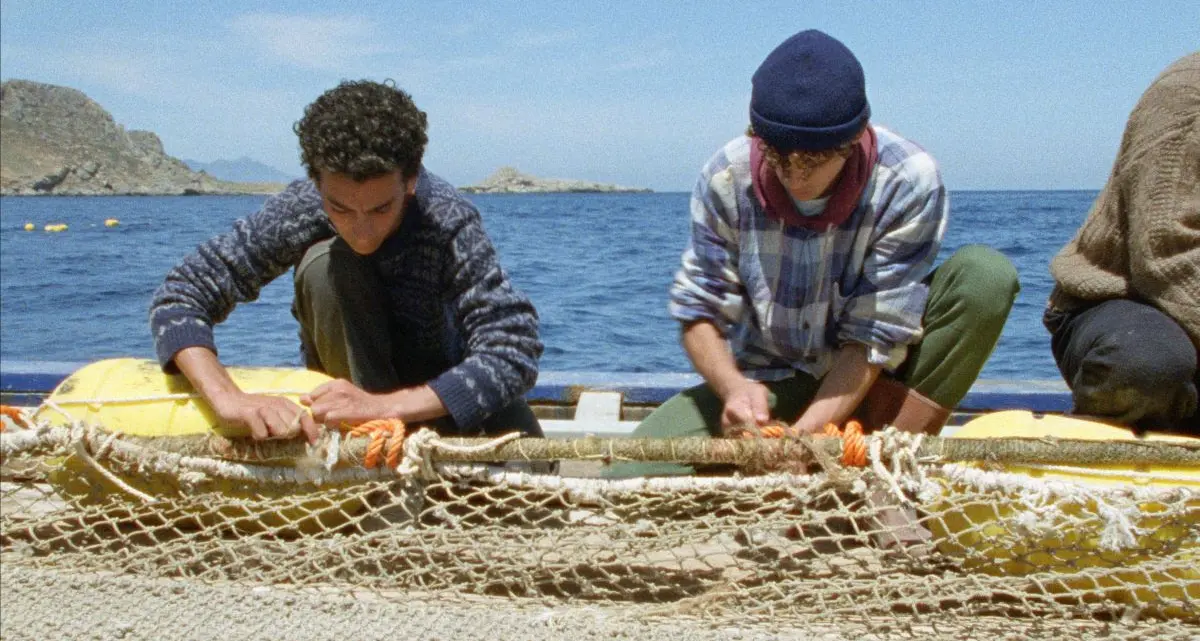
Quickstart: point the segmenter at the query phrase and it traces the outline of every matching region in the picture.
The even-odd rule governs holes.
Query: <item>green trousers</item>
[[[927,278],[930,292],[923,318],[924,335],[919,343],[910,347],[906,360],[894,374],[901,382],[945,408],[955,408],[975,381],[996,344],[1019,289],[1017,274],[1010,261],[1000,253],[986,246],[972,245],[961,248]],[[638,438],[665,438],[719,436],[723,402],[708,385],[702,384],[679,393],[660,406],[635,429],[632,436]],[[797,421],[815,395],[822,381],[798,370],[794,376],[785,380],[766,383],[771,417],[789,423]],[[605,475],[611,477],[682,475],[693,474],[696,470],[690,466],[654,463],[623,463],[606,468]]]
[[[388,392],[408,386],[422,384],[437,372],[392,348],[399,342],[393,334],[396,330],[386,306],[386,290],[372,261],[358,255],[338,236],[309,247],[296,269],[293,313],[300,325],[300,336],[306,367],[349,381],[369,392]],[[487,418],[479,426],[457,426],[448,416],[431,423],[439,432],[466,435],[502,433],[518,430],[530,436],[543,436],[540,424],[525,401],[518,399]]]

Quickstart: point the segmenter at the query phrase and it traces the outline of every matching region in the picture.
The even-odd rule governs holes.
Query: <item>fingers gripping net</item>
[[[238,610],[262,594],[320,614],[333,601],[379,618],[458,630],[456,638],[485,637],[509,629],[516,638],[588,638],[584,631],[607,630],[605,638],[691,637],[704,640],[736,625],[750,638],[770,638],[781,629],[806,631],[819,638],[899,637],[918,638],[1023,638],[1027,635],[1111,638],[1190,638],[1200,620],[1200,498],[1194,487],[1040,479],[932,456],[934,445],[893,432],[865,437],[863,467],[845,467],[816,440],[774,444],[774,453],[797,447],[811,472],[612,480],[531,474],[511,466],[453,463],[451,459],[504,461],[541,443],[465,442],[410,436],[392,456],[396,433],[351,435],[306,451],[293,444],[224,444],[223,457],[169,451],[90,426],[10,428],[1,436],[0,551],[3,555],[4,638],[35,638],[57,630],[65,590],[93,590],[92,604],[170,603],[203,630],[241,630],[218,603],[278,626],[279,608]],[[161,612],[132,620],[129,639],[175,636]],[[628,458],[619,442],[580,458]],[[382,442],[372,470],[361,465],[373,442]],[[569,444],[579,453],[595,451],[596,442]],[[306,638],[298,622],[288,638]],[[330,628],[314,624],[312,639]]]

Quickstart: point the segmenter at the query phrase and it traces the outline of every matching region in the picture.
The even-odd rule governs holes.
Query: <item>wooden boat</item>
[[[543,371],[527,398],[548,437],[570,438],[590,434],[603,437],[626,436],[657,406],[678,392],[699,383],[701,379],[692,373],[626,373]],[[976,383],[952,416],[950,426],[956,426],[984,413],[1006,410],[1026,410],[1037,413],[1057,414],[1067,412],[1071,403],[1068,388],[1059,380],[981,380]],[[36,407],[70,375],[83,367],[85,363],[41,361],[0,361],[0,404],[28,407]]]

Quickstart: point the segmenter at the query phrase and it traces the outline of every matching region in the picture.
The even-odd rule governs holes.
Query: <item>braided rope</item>
[[[843,443],[841,463],[848,467],[864,467],[867,463],[867,447],[864,431],[861,424],[855,420],[849,420],[843,430],[833,423],[827,423],[821,436],[825,437],[841,439]],[[786,438],[795,439],[800,438],[801,434],[797,429],[784,423],[776,421],[762,426],[754,426],[744,427],[739,430],[742,439],[751,439],[755,438],[776,439]]]
[[[399,464],[401,455],[403,451],[406,430],[405,423],[399,419],[377,419],[353,426],[341,426],[340,431],[351,437],[366,437],[371,439],[363,461],[363,466],[368,469],[376,468],[383,454],[388,468],[396,468]]]
[[[844,430],[832,423],[825,424],[824,433],[827,437],[841,438],[843,443],[841,464],[850,467],[864,467],[867,462],[867,448],[864,433],[862,426],[858,421],[851,420],[846,423]]]

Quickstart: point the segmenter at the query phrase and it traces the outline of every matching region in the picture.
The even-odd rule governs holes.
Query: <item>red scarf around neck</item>
[[[820,231],[826,231],[843,223],[854,210],[870,179],[878,159],[877,140],[873,129],[869,125],[846,161],[822,213],[816,216],[802,216],[798,211],[792,198],[772,167],[766,162],[761,139],[751,138],[750,166],[754,191],[769,219],[781,221],[785,224]]]

